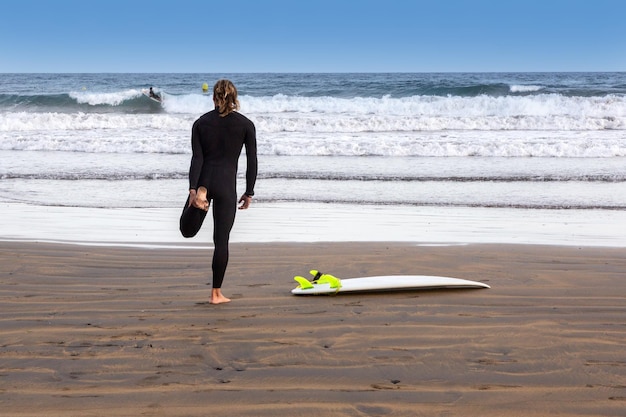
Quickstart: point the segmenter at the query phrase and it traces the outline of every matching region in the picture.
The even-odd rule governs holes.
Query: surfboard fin
[[[310,270],[309,272],[313,277],[312,281],[315,282],[321,278],[323,274],[319,271],[315,270]]]
[[[297,283],[298,282],[300,288],[305,289],[310,289],[314,288],[313,284],[310,282],[305,278],[301,276],[295,276],[294,279]]]
[[[329,274],[322,273],[316,270],[310,270],[310,274],[313,275],[313,282],[319,284],[326,283],[330,284],[330,288],[337,289],[341,288],[341,284],[340,279]]]
[[[337,289],[341,288],[341,284],[340,279],[328,274],[323,274],[321,278],[319,278],[317,282],[320,283],[328,283],[330,284],[330,288]]]

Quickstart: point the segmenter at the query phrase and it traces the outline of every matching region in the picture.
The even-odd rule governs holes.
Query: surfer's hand
[[[245,194],[243,194],[238,202],[242,204],[239,207],[239,209],[247,209],[249,208],[252,201],[252,197]]]

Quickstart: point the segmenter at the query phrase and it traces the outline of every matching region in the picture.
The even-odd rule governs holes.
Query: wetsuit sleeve
[[[249,196],[254,196],[254,188],[257,176],[258,166],[257,155],[256,132],[254,124],[250,121],[250,127],[247,129],[245,141],[246,156],[247,160],[246,179],[246,189],[245,194]]]
[[[197,127],[197,121],[192,128],[192,136],[191,140],[192,150],[192,155],[189,173],[189,189],[197,189],[199,180],[201,174],[203,162],[204,160],[202,148],[200,141],[199,129]]]

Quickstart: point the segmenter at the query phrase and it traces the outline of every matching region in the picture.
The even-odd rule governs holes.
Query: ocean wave
[[[333,134],[345,134],[369,132],[399,132],[472,131],[520,131],[524,130],[537,131],[581,131],[626,130],[626,116],[618,117],[599,114],[582,116],[572,115],[548,115],[544,116],[532,115],[482,115],[472,116],[420,115],[410,116],[335,114],[262,114],[248,115],[255,123],[258,133],[303,132],[311,132]],[[162,132],[170,133],[190,130],[196,116],[186,116],[162,114],[156,115],[135,115],[80,113],[71,114],[63,113],[34,113],[21,112],[0,115],[0,132],[32,132],[81,131],[94,129],[107,130],[134,129],[156,129]]]
[[[193,116],[183,117],[179,115],[156,114],[144,115],[127,114],[89,113],[80,112],[74,113],[47,112],[37,113],[22,111],[0,114],[0,132],[25,132],[32,131],[43,132],[89,130],[124,129],[143,129],[150,128],[162,131],[177,131],[182,129],[190,130],[194,119]]]
[[[99,106],[103,105],[114,106],[119,106],[126,102],[143,97],[142,90],[132,89],[115,92],[90,92],[86,91],[72,92],[69,93],[69,97],[76,101],[79,104],[87,104],[91,106]]]
[[[343,135],[285,134],[274,137],[270,135],[258,143],[259,154],[283,156],[372,156],[461,157],[534,157],[567,158],[602,158],[626,156],[626,144],[620,131],[588,132],[577,132],[573,134],[566,132],[554,132],[512,131],[496,131],[494,132],[450,132],[449,134],[425,132],[409,133],[371,133]]]
[[[386,95],[379,97],[360,97],[346,98],[326,96],[310,97],[280,94],[260,97],[240,95],[241,111],[252,116],[273,116],[279,114],[302,116],[307,115],[322,115],[326,118],[340,118],[344,115],[356,117],[435,117],[440,118],[533,117],[551,117],[560,116],[602,118],[626,118],[626,96],[613,94],[587,97],[545,94],[494,96],[484,94],[468,97],[450,96],[419,95],[399,98]],[[104,113],[139,114],[161,112],[174,115],[190,115],[196,117],[212,109],[213,105],[210,95],[196,94],[176,95],[164,94],[165,100],[161,105],[145,97],[139,90],[130,89],[111,93],[76,92],[58,95],[37,95],[30,96],[0,95],[0,115],[23,112],[32,113],[64,113],[68,114],[87,113],[93,114]],[[508,88],[520,91],[543,88],[539,86],[524,85],[513,85]]]
[[[532,96],[517,96],[495,97],[485,95],[473,97],[457,97],[417,96],[401,98],[393,98],[386,96],[379,98],[359,98],[347,99],[328,97],[313,98],[277,95],[272,97],[241,97],[242,111],[262,115],[282,113],[313,114],[383,116],[393,116],[418,117],[431,116],[445,118],[504,117],[529,117],[533,116],[544,117],[562,116],[608,118],[615,117],[626,117],[626,97],[613,95],[602,97],[570,97],[554,94],[544,94]]]
[[[311,132],[297,133],[270,133],[258,132],[258,155],[297,156],[402,156],[432,157],[544,157],[561,158],[605,158],[626,156],[626,143],[620,130],[598,131],[559,132],[522,131],[466,132],[459,131],[447,133],[415,132],[370,132],[343,134],[331,134]],[[0,150],[55,151],[101,153],[143,153],[190,154],[190,128],[177,131],[162,131],[156,127],[144,128],[68,130],[61,130],[54,132],[29,131],[25,132],[0,132]],[[160,122],[154,121],[152,126],[158,126]]]
[[[487,131],[508,130],[626,130],[626,97],[615,96],[597,97],[567,97],[556,95],[546,95],[511,97],[494,97],[484,96],[469,98],[453,97],[367,98],[344,99],[334,98],[311,98],[279,96],[261,98],[247,97],[242,98],[242,112],[251,118],[261,132],[325,132],[330,133],[459,130],[483,130]],[[153,126],[163,130],[189,129],[195,119],[208,110],[208,98],[200,94],[180,97],[168,97],[163,106],[165,112],[148,114],[129,112],[116,113],[102,112],[53,112],[7,111],[0,113],[0,131],[114,129],[122,127],[131,129]],[[93,97],[84,96],[80,99],[92,103],[102,102]],[[121,97],[109,97],[108,102],[114,102]]]
[[[80,91],[56,94],[34,94],[28,95],[0,94],[0,111],[11,112],[23,111],[33,113],[44,112],[74,113],[78,112],[101,113],[152,113],[164,110],[162,106],[146,97],[140,90],[133,89],[111,92],[98,92]]]

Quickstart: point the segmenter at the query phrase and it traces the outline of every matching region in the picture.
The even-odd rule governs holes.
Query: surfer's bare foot
[[[209,207],[209,203],[207,199],[207,190],[204,186],[200,186],[197,191],[195,199],[192,201],[192,205],[197,208],[201,209],[205,211],[208,211]]]
[[[218,304],[227,303],[231,301],[232,300],[226,297],[221,293],[221,289],[217,288],[213,288],[215,289],[212,289],[212,293],[210,301],[211,304]]]

